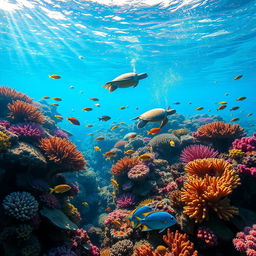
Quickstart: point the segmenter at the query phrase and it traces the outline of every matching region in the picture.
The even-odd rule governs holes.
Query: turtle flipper
[[[112,92],[118,88],[118,87],[111,82],[107,82],[109,83],[106,83],[103,87],[110,91],[111,92]]]
[[[138,84],[138,80],[134,85],[133,87],[135,88]]]
[[[137,124],[137,128],[139,129],[144,127],[148,122],[149,121],[143,120],[140,119]]]
[[[167,118],[166,118],[162,120],[160,127],[161,128],[165,126],[167,124],[168,120]]]

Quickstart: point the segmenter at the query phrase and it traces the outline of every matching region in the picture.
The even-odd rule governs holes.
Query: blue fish
[[[166,212],[150,212],[144,214],[145,217],[143,219],[138,217],[135,218],[138,220],[139,224],[138,226],[142,225],[143,226],[142,231],[160,230],[159,233],[163,232],[165,229],[176,224],[177,222],[177,221],[174,216]]]
[[[138,220],[135,218],[140,218],[140,219],[145,217],[144,214],[150,212],[154,211],[153,210],[150,206],[144,205],[146,206],[143,206],[134,210],[131,214],[132,214],[131,216],[126,218],[127,219],[128,219],[131,224],[133,228],[136,228],[139,224]]]

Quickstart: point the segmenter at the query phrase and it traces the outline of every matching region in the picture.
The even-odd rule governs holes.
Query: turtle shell
[[[153,109],[146,112],[139,116],[141,117],[138,117],[142,120],[149,121],[160,121],[166,118],[166,110],[161,108],[156,108],[158,109]]]
[[[111,84],[119,88],[127,88],[132,86],[136,86],[138,83],[138,77],[136,73],[126,73],[124,74],[119,76],[112,80],[113,81],[108,82],[108,84]]]

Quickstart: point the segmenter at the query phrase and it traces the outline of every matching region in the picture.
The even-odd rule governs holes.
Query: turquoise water
[[[183,115],[202,114],[219,114],[228,121],[234,117],[240,118],[240,122],[246,126],[255,123],[254,117],[247,117],[248,113],[255,112],[255,60],[256,34],[255,23],[256,1],[237,0],[233,1],[205,1],[195,0],[171,1],[149,0],[137,1],[99,0],[89,1],[75,0],[71,1],[41,0],[1,0],[0,9],[0,83],[27,93],[37,101],[44,96],[61,97],[63,100],[57,110],[64,118],[73,116],[79,119],[82,127],[75,127],[65,121],[60,125],[74,133],[85,134],[103,128],[112,127],[112,121],[131,123],[130,119],[152,108],[170,106]],[[146,72],[149,77],[139,82],[137,88],[119,89],[111,94],[101,86],[121,74],[128,72]],[[228,108],[217,112],[217,101],[228,101]],[[100,125],[97,118],[103,115],[108,115],[112,117],[111,121]],[[101,107],[97,108],[89,98],[98,97]],[[231,118],[229,108],[240,105],[240,110],[236,111]],[[62,78],[58,80],[51,79],[47,76],[58,73]],[[234,101],[241,96],[246,96],[247,100],[240,102]],[[93,107],[93,111],[89,112],[80,111],[85,107]],[[87,123],[93,124],[94,128],[84,128]],[[244,76],[239,80],[232,79],[239,74]],[[194,111],[199,106],[205,107],[202,111]],[[118,110],[122,106],[128,106],[126,110]],[[178,101],[181,105],[173,105]],[[226,92],[230,96],[223,96]],[[75,88],[69,89],[72,84]]]

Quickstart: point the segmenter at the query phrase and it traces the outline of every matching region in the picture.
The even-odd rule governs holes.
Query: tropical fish
[[[83,111],[88,111],[86,112],[91,111],[93,110],[93,109],[89,107],[86,107],[81,110]]]
[[[79,59],[82,60],[84,59],[84,56],[78,56]]]
[[[113,224],[117,226],[121,226],[123,224],[121,222],[117,220],[113,220],[112,223]]]
[[[169,144],[171,147],[175,147],[175,143],[172,139],[169,143]]]
[[[55,106],[59,106],[60,105],[56,103],[53,103],[49,105]]]
[[[115,152],[110,151],[106,152],[103,156],[107,158],[105,159],[108,160],[115,156],[117,154]]]
[[[95,98],[90,98],[90,100],[95,101],[99,101],[99,99],[94,97]]]
[[[153,148],[154,147],[150,146],[150,153],[153,153]]]
[[[100,107],[100,104],[98,103],[93,104],[97,107]]]
[[[111,128],[112,131],[118,128],[118,126],[116,125]]]
[[[93,127],[93,125],[92,124],[88,124],[88,125],[85,126],[87,127]]]
[[[248,97],[240,97],[235,101],[242,101],[246,99]]]
[[[233,122],[240,120],[240,119],[236,117],[236,118],[231,119],[230,121]]]
[[[130,149],[131,150],[128,150],[124,151],[124,154],[126,154],[130,155],[134,153],[135,153],[135,151]]]
[[[254,113],[250,113],[246,115],[249,117],[253,115],[253,114]]]
[[[198,111],[203,110],[205,108],[201,107],[199,107],[194,110]]]
[[[66,120],[70,121],[71,124],[76,125],[80,125],[80,123],[78,119],[74,117],[71,117],[66,119]]]
[[[138,135],[134,133],[130,135],[128,139],[132,139],[136,137]]]
[[[244,76],[240,74],[240,75],[235,76],[234,79],[235,80],[237,80],[243,77]]]
[[[82,205],[86,207],[90,207],[89,206],[88,202],[82,202]]]
[[[118,109],[123,110],[127,108],[124,106],[122,106]]]
[[[118,123],[119,125],[126,124],[124,122],[120,122]]]
[[[222,102],[218,102],[218,104],[224,105],[228,103],[225,101],[220,101]]]
[[[149,212],[144,214],[145,218],[141,218],[137,217],[136,218],[139,223],[138,227],[142,225],[142,231],[160,230],[159,233],[163,232],[165,229],[176,224],[177,222],[175,218],[170,214],[166,212]]]
[[[54,115],[55,118],[59,120],[63,120],[63,117],[60,115]]]
[[[71,89],[73,89],[76,88],[72,85],[68,87]]]
[[[54,74],[53,75],[49,75],[49,78],[56,79],[60,79],[61,77],[61,76]]]
[[[229,96],[229,94],[227,93],[225,93],[224,96]]]
[[[157,246],[157,247],[155,251],[157,254],[162,255],[166,255],[167,254],[168,256],[168,250],[165,246],[161,245]],[[170,253],[169,255],[171,255]]]
[[[98,191],[101,191],[101,187],[99,185],[97,188]]]
[[[111,184],[115,187],[117,188],[119,186],[118,182],[114,179],[111,179]]]
[[[188,102],[188,104],[192,104],[192,102]]]
[[[98,146],[94,146],[94,150],[97,151],[101,151],[101,148]]]
[[[107,121],[111,119],[111,117],[105,115],[103,116],[97,119],[99,119],[99,121]]]
[[[46,96],[42,97],[42,99],[50,99],[50,97],[49,96]]]
[[[147,131],[148,136],[150,134],[154,135],[160,132],[162,130],[159,128],[153,128],[149,131]]]
[[[105,208],[106,213],[107,212],[109,212],[113,209],[110,207],[109,207]]]
[[[222,105],[218,107],[217,110],[217,111],[225,109],[227,106],[228,105]]]
[[[102,136],[97,137],[95,140],[100,141],[104,140],[104,137]]]
[[[139,160],[146,161],[152,159],[151,155],[147,154],[143,154],[137,157]]]
[[[133,228],[136,228],[139,224],[138,220],[135,218],[144,218],[144,214],[150,212],[154,211],[153,210],[150,206],[146,205],[145,204],[144,206],[137,208],[131,212],[131,214],[125,219],[127,220],[129,224],[131,224]]]
[[[66,184],[60,184],[62,185],[58,185],[53,188],[50,188],[50,193],[54,193],[52,192],[59,193],[63,193],[69,191],[71,188],[72,187]]]
[[[178,105],[181,103],[179,102],[175,102],[172,104]]]
[[[62,99],[58,97],[54,97],[54,98],[51,99],[57,101],[62,101]]]
[[[234,106],[236,107],[233,107],[229,110],[232,111],[239,109],[239,106]]]

